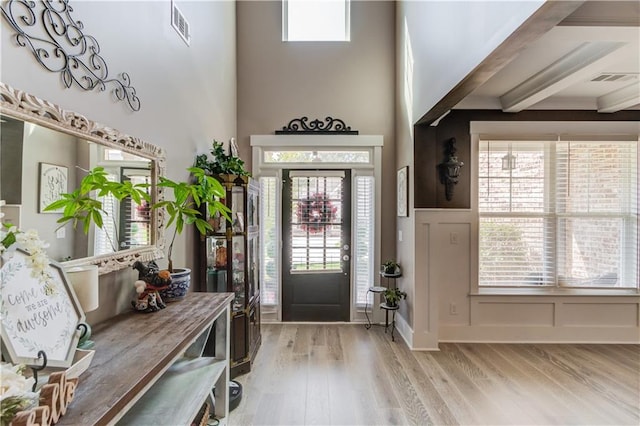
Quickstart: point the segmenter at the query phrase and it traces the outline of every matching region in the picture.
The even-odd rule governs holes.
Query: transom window
[[[638,288],[638,141],[594,141],[572,140],[542,141],[495,141],[481,140],[479,146],[478,206],[479,210],[479,286],[531,286],[604,287]]]
[[[370,150],[357,151],[331,150],[280,150],[274,151],[264,150],[264,163],[308,163],[313,162],[336,163],[370,163]]]
[[[283,41],[350,41],[349,25],[350,5],[350,0],[283,0]]]

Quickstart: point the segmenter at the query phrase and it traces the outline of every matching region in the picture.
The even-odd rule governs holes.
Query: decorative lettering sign
[[[45,291],[45,284],[31,275],[32,270],[28,265],[28,254],[18,249],[4,264],[0,270],[0,307],[2,346],[3,351],[14,364],[41,365],[43,361],[38,359],[38,351],[45,351],[47,358],[47,366],[56,367],[70,367],[80,333],[76,328],[79,322],[84,321],[84,314],[60,266],[52,262],[47,269],[52,279],[50,285],[51,291]]]

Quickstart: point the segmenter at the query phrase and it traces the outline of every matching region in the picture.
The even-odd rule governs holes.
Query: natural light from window
[[[349,20],[350,0],[283,0],[283,41],[350,41]]]
[[[637,141],[577,140],[567,137],[568,140],[546,141],[480,141],[478,190],[479,214],[479,286],[545,286],[603,288],[638,288],[638,186]]]

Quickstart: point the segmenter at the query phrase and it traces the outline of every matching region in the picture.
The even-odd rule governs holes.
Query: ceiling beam
[[[495,74],[510,62],[528,45],[550,30],[582,5],[585,1],[547,1],[507,38],[462,80],[454,87],[414,124],[419,125],[427,125],[440,117]]]
[[[597,99],[597,104],[598,112],[603,113],[612,113],[640,104],[640,81],[636,81],[630,85],[621,88],[605,95],[601,96]]]
[[[503,112],[519,112],[564,89],[587,79],[598,71],[610,61],[609,56],[626,44],[622,42],[605,41],[585,42],[563,57],[523,82],[500,97]]]

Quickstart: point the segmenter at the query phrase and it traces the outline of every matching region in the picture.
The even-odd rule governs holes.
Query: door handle
[[[344,244],[346,245],[343,245],[343,250],[347,251],[348,249],[349,251],[350,247],[348,244]]]
[[[350,256],[349,255],[345,255],[342,257],[343,261],[348,261],[350,260]]]

